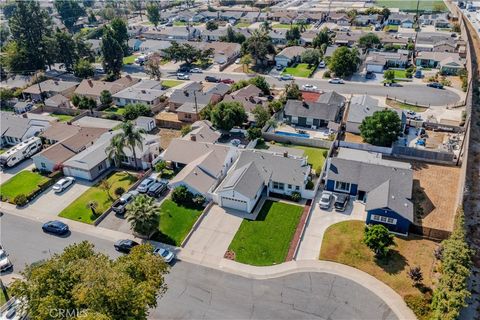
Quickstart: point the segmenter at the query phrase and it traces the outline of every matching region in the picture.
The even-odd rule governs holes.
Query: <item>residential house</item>
[[[229,102],[231,101],[240,103],[243,107],[247,113],[249,121],[254,122],[254,116],[252,113],[253,109],[257,106],[266,106],[268,100],[264,97],[262,92],[259,88],[254,85],[250,85],[229,94],[225,95],[223,101]]]
[[[383,21],[383,16],[379,14],[373,14],[369,15],[358,15],[354,18],[353,23],[356,26],[366,26],[379,24]]]
[[[418,32],[416,37],[415,46],[415,51],[433,51],[436,44],[438,43],[442,43],[445,41],[451,43],[455,43],[455,39],[452,39],[451,35],[443,33],[437,32]]]
[[[70,100],[66,97],[60,94],[57,94],[49,98],[44,101],[45,106],[55,108],[71,108]]]
[[[339,94],[332,91],[333,92],[328,92],[321,95],[316,102],[293,100],[288,100],[284,109],[284,119],[289,123],[300,126],[317,128],[322,127],[327,127],[329,122],[334,122],[339,123],[341,119],[345,103],[345,98]]]
[[[66,130],[68,137],[67,137],[45,149],[32,157],[34,163],[37,169],[44,171],[53,172],[62,166],[64,162],[94,144],[95,141],[103,134],[108,131],[106,129],[96,128],[78,128],[77,132],[72,135],[69,135],[76,130]],[[70,125],[56,125],[46,136],[52,138],[53,133],[58,131],[58,129],[69,127],[74,127]],[[56,136],[60,136],[59,132]]]
[[[432,51],[437,52],[449,52],[454,53],[452,52],[457,52],[457,44],[454,42],[456,41],[448,40],[444,40],[434,43],[433,46]]]
[[[48,145],[52,145],[75,135],[81,130],[81,127],[67,124],[60,122],[55,122],[40,134],[44,143]]]
[[[90,50],[95,54],[93,55],[99,56],[101,53],[101,40],[97,39],[88,39],[84,41],[89,44],[90,44]]]
[[[402,130],[405,128],[407,119],[405,114],[402,110],[394,109],[389,109],[385,107],[381,107],[379,104],[379,100],[367,95],[358,95],[352,97],[346,115],[346,132],[348,132],[356,134],[360,134],[360,130],[359,127],[363,121],[366,117],[371,116],[378,111],[382,111],[387,109],[396,111],[400,118],[402,123]]]
[[[326,19],[326,22],[336,23],[339,26],[351,26],[350,19],[346,13],[338,12],[333,12],[328,15]]]
[[[192,42],[191,44],[195,47],[202,50],[213,49],[214,53],[213,54],[213,59],[214,63],[221,65],[228,65],[234,62],[239,56],[241,52],[241,45],[236,43],[220,42]]]
[[[313,41],[318,33],[316,30],[307,30],[303,32],[302,31],[300,41],[301,45],[310,45],[314,42]]]
[[[341,45],[346,46],[353,47],[351,46],[356,45],[361,37],[368,34],[362,31],[349,31],[347,32],[336,32],[336,35],[334,41],[335,44],[341,46]]]
[[[279,53],[275,56],[275,61],[277,66],[286,67],[294,64],[298,62],[300,62],[302,53],[306,50],[304,47],[298,46],[291,46],[285,48]]]
[[[134,120],[135,125],[140,128],[146,132],[149,132],[156,128],[155,120],[153,117],[139,116],[138,118]]]
[[[15,113],[18,114],[26,113],[27,112],[33,109],[34,106],[33,103],[26,101],[18,101],[18,102],[14,104],[13,108]]]
[[[201,37],[201,32],[198,28],[191,26],[182,26],[178,27],[167,27],[159,29],[149,28],[148,30],[142,31],[142,36],[147,39],[177,41],[186,41],[198,39]]]
[[[393,232],[401,234],[408,234],[410,224],[413,222],[414,216],[413,204],[411,200],[413,185],[413,172],[410,164],[406,163],[382,159],[382,154],[352,149],[340,148],[337,156],[328,159],[325,179],[326,183],[325,189],[329,191],[349,194],[365,204],[365,209],[367,213],[366,224],[382,224]]]
[[[76,89],[73,94],[83,97],[86,97],[94,99],[100,104],[100,100],[101,92],[105,90],[110,92],[113,95],[122,90],[139,82],[141,80],[137,78],[133,78],[128,75],[112,82],[102,81],[100,80],[84,79]]]
[[[210,121],[206,120],[200,120],[195,122],[191,126],[191,131],[184,136],[183,139],[192,141],[212,143],[216,143],[221,136],[221,133],[215,129]]]
[[[461,70],[465,70],[465,64],[464,60],[460,57],[458,53],[442,52],[433,52],[425,51],[418,53],[415,61],[417,66],[440,69],[441,73],[449,75],[455,75]]]
[[[76,178],[92,181],[109,170],[115,165],[113,160],[108,159],[106,150],[110,144],[112,138],[116,135],[120,133],[120,130],[106,132],[101,135],[94,144],[88,147],[81,152],[75,155],[63,163],[63,171],[65,175],[72,176]],[[128,147],[123,148],[124,155],[121,161],[121,165],[138,168],[145,170],[151,167],[153,159],[157,157],[160,153],[160,145],[159,136],[151,135],[143,135],[142,146],[135,146],[135,152],[136,158],[134,158],[132,150]]]
[[[269,31],[269,35],[272,40],[272,43],[275,45],[285,45],[287,44],[286,33],[288,29],[284,29],[276,28],[278,29],[273,29]]]
[[[308,10],[307,12],[304,12],[304,14],[307,18],[307,22],[312,23],[318,23],[322,22],[327,14],[324,12],[317,12]]]
[[[175,169],[180,171],[169,183],[169,188],[173,189],[178,186],[186,186],[193,194],[201,194],[209,199],[214,189],[225,175],[230,167],[239,155],[236,147],[206,142],[196,141],[196,135],[186,137],[174,139],[167,149],[161,154],[159,158],[172,164]]]
[[[436,27],[437,28],[451,28],[451,24],[448,17],[448,14],[444,13],[440,13],[442,14],[425,14],[420,16],[419,19],[419,23],[422,25],[432,25]]]
[[[387,25],[402,26],[400,27],[407,28],[413,28],[414,21],[414,17],[416,17],[412,14],[400,13],[391,13],[388,18],[386,22]]]
[[[268,17],[272,20],[283,24],[289,24],[294,22],[292,21],[296,18],[297,14],[296,12],[288,11],[276,11],[268,15]]]
[[[246,22],[253,23],[259,21],[258,19],[261,12],[257,11],[253,11],[251,12],[247,12],[243,17],[242,15],[241,20]]]
[[[132,39],[128,41],[128,43],[129,47],[134,51],[139,51],[143,53],[152,53],[157,52],[161,54],[162,50],[166,49],[171,46],[171,42],[166,40],[156,40],[148,39],[144,40],[136,39]]]
[[[399,36],[398,34],[384,33],[377,33],[378,38],[379,37],[380,41],[383,46],[391,45],[393,46],[397,46],[400,48],[404,48],[407,46],[409,42],[413,40],[414,34],[411,39],[409,36],[404,36],[406,35]]]
[[[41,132],[45,130],[51,125],[49,121],[42,120],[36,119],[29,119],[25,117],[14,115],[10,113],[4,112],[0,112],[0,132],[1,136],[0,145],[2,147],[6,145],[13,146],[27,139],[37,135]]]
[[[292,195],[293,192],[297,192],[304,197],[308,197],[306,193],[306,186],[311,169],[304,157],[299,158],[291,156],[287,154],[281,155],[269,152],[257,150],[242,150],[238,159],[223,181],[215,191],[215,201],[221,206],[251,213],[262,195],[278,194],[283,195]]]
[[[112,130],[122,124],[122,123],[123,122],[114,120],[88,116],[84,116],[79,119],[72,122],[73,125],[81,127],[87,127],[102,128],[110,130]]]
[[[219,27],[218,29],[212,30],[206,30],[208,29],[202,30],[201,36],[201,39],[204,41],[220,41],[221,37],[223,37],[227,35],[227,27]]]
[[[63,95],[67,97],[71,97],[77,86],[79,82],[68,81],[64,81],[48,79],[37,84],[30,86],[23,90],[23,97],[26,99],[30,98],[31,99],[39,101],[42,100],[42,94],[44,98],[48,98],[57,94]]]
[[[365,60],[366,70],[369,72],[383,73],[383,69],[391,67],[398,68],[403,68],[407,67],[409,59],[408,58],[408,54],[399,52],[386,52],[388,51],[383,52],[371,51],[368,55]]]
[[[113,100],[116,105],[120,106],[124,106],[128,104],[135,104],[137,103],[144,104],[151,107],[156,106],[160,104],[161,97],[165,94],[166,90],[162,90],[162,86],[159,81],[144,79],[137,83],[132,86],[126,88],[112,95]]]

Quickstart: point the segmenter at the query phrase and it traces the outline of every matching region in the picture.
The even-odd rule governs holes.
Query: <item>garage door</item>
[[[247,202],[245,201],[235,199],[233,198],[223,197],[221,198],[222,202],[222,206],[225,207],[243,211],[247,211]]]

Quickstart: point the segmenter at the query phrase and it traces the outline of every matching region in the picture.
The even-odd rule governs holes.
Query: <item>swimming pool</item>
[[[275,134],[279,135],[288,136],[304,138],[310,138],[310,135],[307,133],[297,133],[289,132],[279,131],[275,131]]]

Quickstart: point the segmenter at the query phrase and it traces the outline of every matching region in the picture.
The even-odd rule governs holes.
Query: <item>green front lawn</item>
[[[62,114],[53,114],[55,113],[52,114],[50,115],[56,118],[61,122],[67,122],[74,118],[74,116]]]
[[[376,5],[389,8],[398,8],[403,11],[409,11],[414,12],[417,8],[417,0],[376,0]],[[448,10],[443,0],[420,0],[419,3],[419,11],[431,11],[439,9],[443,12],[447,12]]]
[[[398,102],[394,100],[388,99],[386,99],[386,104],[391,107],[393,108],[406,110],[410,110],[419,113],[424,112],[428,109],[427,108],[421,107],[406,103]]]
[[[240,22],[236,24],[235,27],[242,28],[242,27],[245,28],[250,26],[252,24],[248,22]]]
[[[0,194],[1,198],[5,201],[9,199],[13,200],[16,196],[22,194],[27,195],[31,193],[37,189],[39,184],[43,184],[49,180],[49,178],[41,175],[38,173],[26,170],[25,170],[18,173],[0,186]]]
[[[247,264],[259,266],[267,266],[281,263],[285,261],[292,239],[303,211],[304,207],[280,202],[276,202],[268,200],[264,204],[257,218],[255,221],[243,220],[229,247],[229,251],[235,252],[235,261]]]
[[[407,78],[406,74],[406,70],[398,70],[394,69],[395,79],[405,79]]]
[[[123,64],[132,64],[136,61],[134,60],[138,57],[135,55],[129,55],[131,56],[124,57],[123,60]]]
[[[160,207],[160,222],[159,229],[160,233],[155,238],[155,239],[164,243],[179,246],[185,238],[202,212],[201,209],[185,207],[177,204],[170,199],[165,199]]]
[[[270,26],[273,28],[285,29],[289,29],[293,26],[301,27],[301,25],[299,24],[291,24],[277,23]],[[309,24],[305,24],[305,28],[308,29],[312,26]]]
[[[123,115],[125,112],[126,111],[124,107],[114,106],[108,108],[102,111],[104,111],[105,112],[119,115]]]
[[[396,32],[397,30],[398,32],[399,26],[395,25],[388,25],[384,27],[383,31],[387,32],[394,31]]]
[[[293,76],[299,77],[303,77],[307,78],[308,77],[313,73],[314,69],[313,67],[309,67],[309,65],[307,64],[301,63],[291,67],[286,67],[282,73],[283,74],[289,74]]]
[[[111,206],[116,199],[116,196],[114,192],[116,188],[121,187],[127,190],[137,179],[136,177],[126,172],[115,172],[106,179],[111,184],[108,193],[100,187],[100,182],[88,189],[58,215],[69,219],[91,224],[104,212]],[[90,201],[95,201],[98,205],[96,209],[96,215],[93,215],[91,209],[87,207],[87,206]]]
[[[173,80],[163,80],[161,81],[162,87],[168,88],[166,89],[171,88],[177,86],[183,83],[185,81]]]

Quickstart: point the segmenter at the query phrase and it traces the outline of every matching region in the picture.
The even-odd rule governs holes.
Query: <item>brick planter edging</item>
[[[184,248],[186,244],[192,236],[193,232],[197,230],[199,225],[203,220],[206,215],[206,214],[212,206],[213,205],[213,201],[210,201],[206,206],[201,214],[194,224],[189,232],[185,238],[180,245],[181,248]]]
[[[292,261],[296,255],[297,252],[299,247],[300,241],[304,231],[312,206],[312,200],[307,200],[306,204],[300,220],[298,224],[295,232],[291,242],[289,250],[287,254],[286,261]]]

